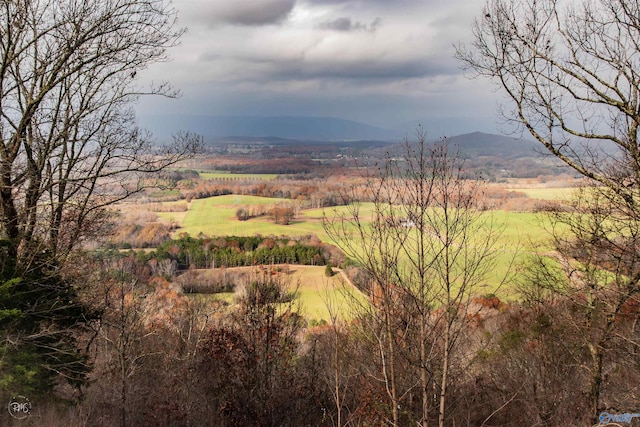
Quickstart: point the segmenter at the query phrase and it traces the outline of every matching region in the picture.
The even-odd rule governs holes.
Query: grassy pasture
[[[540,187],[538,188],[507,188],[506,191],[515,191],[520,192],[526,194],[530,198],[538,199],[543,200],[569,200],[576,189],[569,187],[556,188],[550,187],[548,188]]]
[[[284,199],[278,199],[250,196],[227,195],[192,201],[183,218],[171,212],[157,214],[163,218],[177,222],[182,226],[176,233],[186,232],[193,236],[197,236],[201,233],[210,236],[220,236],[227,235],[250,236],[259,234],[265,236],[273,235],[300,236],[315,234],[323,241],[330,242],[322,226],[323,213],[330,217],[336,214],[349,214],[345,206],[335,208],[302,210],[294,221],[288,226],[275,224],[267,217],[254,218],[247,221],[238,221],[234,214],[239,207],[262,205],[267,208],[277,203],[291,201]],[[544,247],[549,235],[538,214],[500,211],[492,211],[485,214],[493,217],[494,223],[503,227],[497,247],[498,253],[497,264],[487,282],[478,292],[483,293],[495,293],[499,282],[506,272],[516,253],[516,261],[521,260],[532,247]],[[323,267],[321,273],[311,280],[310,276],[301,275],[300,298],[307,311],[309,319],[326,319],[326,308],[318,287],[325,289],[318,277],[325,279]],[[373,205],[364,203],[361,207],[361,214],[364,218],[373,211]],[[502,295],[509,295],[509,290],[505,288],[498,292]],[[306,269],[295,265],[295,269],[301,272]]]
[[[195,237],[201,233],[210,236],[235,235],[243,236],[262,235],[276,235],[301,236],[314,234],[324,241],[329,241],[328,237],[322,227],[322,220],[324,213],[329,217],[336,215],[348,215],[348,207],[341,206],[324,209],[314,209],[302,210],[290,225],[276,225],[267,217],[254,218],[247,221],[238,221],[234,214],[239,207],[261,205],[267,207],[282,202],[291,202],[286,199],[267,198],[252,196],[226,195],[191,201],[188,211],[180,222],[181,228],[178,232],[186,232]],[[515,251],[520,245],[527,246],[531,243],[537,245],[542,243],[549,236],[538,214],[500,211],[492,211],[485,214],[487,216],[492,215],[495,223],[503,226],[499,245],[506,251]],[[373,204],[362,203],[360,214],[365,218],[373,212]],[[159,216],[165,219],[176,218],[175,212],[159,212]]]
[[[275,224],[267,217],[254,218],[248,221],[237,221],[235,214],[237,209],[243,207],[261,205],[267,209],[278,203],[292,203],[287,199],[269,198],[253,196],[227,195],[193,200],[186,215],[180,221],[180,216],[173,213],[159,213],[158,216],[166,220],[178,222],[182,228],[177,232],[186,232],[193,236],[197,236],[201,233],[210,236],[237,235],[235,236],[272,235],[278,236],[280,235],[301,236],[312,234],[320,236],[323,232],[320,220],[310,221],[303,216],[295,220],[288,226]]]
[[[552,248],[548,245],[549,233],[545,226],[543,219],[540,215],[531,213],[510,212],[499,210],[484,213],[480,221],[495,225],[498,235],[496,243],[493,249],[496,253],[495,265],[485,282],[476,291],[482,294],[496,293],[509,298],[510,294],[507,282],[505,288],[499,289],[500,284],[509,273],[513,274],[513,268],[536,248],[546,250]],[[334,215],[347,214],[347,207],[337,207],[326,211],[327,215]],[[373,212],[373,206],[369,204],[363,204],[360,215],[365,218]],[[306,211],[306,215],[316,219],[322,216],[322,212]],[[468,245],[473,245],[473,235]]]
[[[297,285],[297,302],[300,308],[300,313],[309,321],[330,321],[328,303],[341,319],[348,319],[352,317],[349,310],[349,300],[352,296],[358,298],[360,295],[357,290],[348,284],[345,277],[337,269],[333,269],[338,273],[331,277],[325,276],[325,266],[310,266],[290,265],[285,279],[294,289]],[[235,293],[219,293],[211,296],[234,305],[235,299]],[[253,267],[239,267],[236,269],[250,269]],[[206,297],[200,294],[199,298]]]
[[[346,319],[351,317],[348,310],[348,297],[344,292],[359,292],[347,284],[343,275],[339,273],[331,277],[327,277],[324,273],[326,268],[317,266],[290,266],[293,277],[292,284],[299,284],[298,293],[302,313],[309,319],[322,320],[329,322],[330,318],[327,304],[331,304],[336,310],[341,318]]]
[[[347,207],[341,206],[324,209],[314,209],[302,210],[290,225],[276,225],[267,217],[253,218],[247,221],[237,221],[235,214],[236,210],[241,207],[261,205],[267,208],[278,203],[291,203],[288,199],[269,198],[253,196],[227,195],[191,201],[188,212],[159,212],[158,216],[166,220],[175,220],[181,227],[178,232],[186,232],[195,237],[201,233],[210,236],[236,235],[240,236],[265,235],[276,235],[301,236],[314,234],[324,241],[328,241],[328,237],[322,227],[322,220],[324,213],[329,217],[337,214],[349,215]],[[502,224],[504,228],[501,238],[501,245],[504,245],[506,250],[513,250],[520,244],[527,245],[531,243],[540,244],[548,235],[538,214],[500,211],[492,211],[485,214],[493,216],[496,224]],[[372,204],[363,203],[359,212],[365,218],[373,212]]]
[[[267,217],[254,218],[247,221],[236,220],[235,213],[239,207],[261,205],[268,207],[283,202],[291,202],[286,199],[269,198],[252,196],[226,195],[192,201],[184,217],[180,222],[175,212],[159,212],[158,216],[167,220],[172,218],[179,221],[182,228],[177,233],[186,232],[195,237],[201,233],[211,236],[236,235],[240,236],[265,235],[276,235],[301,236],[314,234],[324,241],[329,240],[322,226],[322,219],[324,214],[330,217],[336,214],[348,214],[347,207],[339,206],[334,208],[301,210],[297,218],[289,225],[276,225]],[[530,243],[540,244],[549,236],[538,214],[500,211],[492,211],[485,214],[493,216],[495,223],[504,227],[501,234],[500,246],[504,246],[505,250],[514,250],[521,244],[526,246]],[[364,217],[373,213],[373,205],[364,203],[359,213]]]

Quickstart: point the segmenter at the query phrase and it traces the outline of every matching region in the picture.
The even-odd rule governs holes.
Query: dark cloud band
[[[285,20],[295,6],[296,0],[262,0],[257,2],[251,1],[244,1],[232,2],[220,1],[214,2],[207,7],[206,11],[202,11],[200,18],[206,20],[210,26],[216,26],[222,24],[227,24],[243,26],[260,26],[278,24]]]
[[[338,31],[343,31],[347,32],[352,31],[363,31],[374,32],[381,26],[382,22],[381,18],[377,18],[367,25],[360,22],[353,22],[350,18],[346,17],[341,17],[334,20],[322,22],[317,28]]]

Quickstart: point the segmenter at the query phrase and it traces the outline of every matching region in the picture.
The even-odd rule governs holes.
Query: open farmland
[[[297,303],[299,303],[300,313],[310,322],[330,322],[329,306],[339,318],[348,319],[352,317],[349,302],[350,298],[364,298],[355,287],[349,286],[347,277],[338,269],[334,269],[335,274],[330,277],[325,276],[325,266],[288,265],[286,273],[277,273],[287,275],[284,277],[285,283],[289,283],[290,289],[297,289]],[[223,300],[234,305],[235,293],[214,293],[214,298]],[[230,271],[249,270],[255,267],[239,267],[227,269]]]
[[[177,232],[185,232],[197,237],[200,233],[210,236],[234,235],[239,236],[268,235],[280,235],[301,236],[311,234],[321,236],[323,232],[320,220],[307,220],[302,216],[293,220],[290,225],[283,225],[275,224],[266,216],[251,219],[247,221],[238,221],[235,215],[238,208],[253,206],[261,206],[267,209],[279,203],[292,203],[286,199],[270,198],[251,196],[225,195],[196,200],[192,201],[187,212],[183,217],[170,213],[160,213],[159,217],[172,222],[177,222],[181,227]]]
[[[241,222],[236,218],[235,213],[238,208],[249,206],[262,206],[266,209],[277,204],[291,202],[283,199],[250,196],[226,195],[191,201],[187,212],[177,215],[171,212],[162,212],[157,215],[167,220],[175,222],[181,227],[175,231],[175,235],[186,232],[192,236],[204,235],[209,236],[251,236],[256,235],[271,236],[298,236],[315,235],[324,242],[330,242],[322,226],[322,219],[325,214],[329,217],[348,214],[347,207],[341,206],[324,209],[314,209],[300,210],[290,225],[275,224],[267,215]],[[500,239],[496,247],[499,251],[496,268],[486,284],[479,292],[484,293],[494,293],[498,291],[505,297],[509,298],[509,289],[497,289],[500,280],[507,272],[515,256],[521,261],[535,247],[545,247],[548,234],[539,215],[534,213],[511,212],[496,210],[484,214],[492,216],[495,224],[504,228],[501,233]],[[314,289],[305,288],[302,296],[309,311],[322,310],[321,298]],[[373,211],[371,204],[363,203],[361,207],[361,214],[365,217]]]
[[[516,187],[514,188],[507,188],[507,191],[517,191],[526,194],[530,198],[544,200],[554,200],[558,201],[570,199],[576,188],[566,187],[534,187],[530,188],[524,187]]]
[[[166,209],[156,209],[156,216],[176,227],[173,232],[174,238],[185,232],[192,237],[205,236],[288,236],[293,237],[315,235],[323,242],[332,243],[323,228],[322,223],[324,217],[350,216],[350,208],[346,206],[337,206],[325,208],[302,209],[300,202],[293,199],[232,194],[191,200],[161,203]],[[524,260],[532,250],[549,250],[547,240],[549,235],[542,222],[541,216],[535,213],[498,210],[484,212],[485,217],[492,217],[492,222],[501,228],[500,238],[495,248],[497,252],[496,264],[485,283],[480,284],[474,291],[479,294],[498,294],[502,300],[510,300],[516,297],[513,291],[512,282],[500,287],[501,282],[508,272],[514,273],[513,264]],[[337,276],[330,279],[325,276],[323,267],[291,266],[296,271],[294,280],[300,283],[299,296],[305,317],[309,320],[328,320],[325,292],[340,302],[339,306],[346,306],[343,296],[336,289]],[[514,181],[499,187],[507,191],[517,191],[528,195],[524,198],[515,200],[515,204],[533,199],[546,200],[560,200],[568,198],[574,189],[568,186],[563,188],[543,186],[539,183]],[[289,225],[277,224],[267,213],[275,206],[289,206],[295,210],[295,215]],[[238,209],[261,211],[265,213],[241,222],[236,216]],[[374,211],[372,203],[361,203],[359,207],[361,218],[370,217]],[[224,298],[229,302],[233,301],[233,294],[218,294],[218,298]],[[234,178],[239,178],[239,174],[226,174]],[[186,210],[176,212],[178,206]]]
[[[481,1],[215,0],[207,3],[185,0],[4,0],[0,13],[0,378],[0,402],[6,404],[0,427],[59,426],[355,427],[640,426],[640,0],[485,0]]]
[[[242,221],[236,220],[235,213],[238,208],[246,206],[261,205],[267,207],[289,201],[282,199],[248,196],[226,195],[191,201],[187,212],[181,217],[172,212],[159,212],[158,216],[169,221],[176,220],[180,227],[175,234],[186,232],[194,237],[203,234],[209,236],[218,236],[235,235],[240,236],[265,235],[276,235],[301,236],[314,234],[326,242],[328,238],[322,226],[323,215],[330,217],[336,214],[348,214],[348,208],[341,206],[324,209],[302,209],[289,226],[276,224],[267,216]],[[485,213],[493,216],[496,224],[503,224],[502,241],[506,248],[515,248],[520,243],[541,243],[546,239],[547,233],[538,214],[533,213],[509,212],[498,210]],[[371,204],[362,203],[361,214],[365,216],[373,212]]]

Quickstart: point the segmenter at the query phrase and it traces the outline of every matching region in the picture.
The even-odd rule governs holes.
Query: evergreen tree
[[[0,343],[0,396],[7,397],[18,394],[32,397],[43,395],[53,389],[57,381],[62,380],[76,387],[82,385],[91,367],[85,346],[80,345],[79,339],[87,329],[89,322],[97,317],[97,312],[91,310],[82,302],[77,288],[62,276],[56,266],[42,262],[35,268],[22,274],[15,270],[15,260],[8,257],[5,250],[0,256],[4,268],[0,275],[0,329],[2,336]]]

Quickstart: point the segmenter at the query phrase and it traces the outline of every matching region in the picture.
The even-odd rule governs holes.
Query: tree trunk
[[[590,380],[589,399],[589,413],[595,418],[590,421],[598,422],[599,405],[601,389],[603,377],[602,373],[603,369],[603,364],[604,340],[600,340],[596,345],[590,344],[589,347],[593,361],[593,366]]]
[[[446,319],[445,329],[444,344],[442,366],[441,386],[440,391],[439,414],[439,427],[444,427],[445,408],[446,402],[446,396],[448,376],[449,354],[450,330],[450,323],[448,319]]]
[[[399,413],[398,409],[399,405],[397,394],[395,371],[395,346],[392,327],[391,326],[391,318],[387,301],[385,304],[385,324],[388,356],[387,357],[387,362],[389,369],[389,373],[386,377],[387,385],[393,408],[392,407],[393,426],[399,426]],[[383,369],[385,365],[383,362]]]
[[[339,361],[339,356],[338,352],[339,346],[338,332],[334,323],[333,327],[334,329],[334,336],[335,340],[334,345],[335,346],[334,353],[334,375],[335,391],[334,389],[335,397],[335,401],[337,413],[337,427],[342,427],[341,412],[340,382]]]
[[[428,412],[429,402],[428,381],[427,360],[426,337],[426,322],[423,317],[421,324],[420,333],[421,342],[420,349],[420,363],[422,395],[422,414],[421,427],[428,427]]]
[[[12,166],[10,163],[3,161],[2,164],[1,178],[2,184],[0,187],[0,198],[2,205],[2,221],[7,239],[9,240],[8,253],[9,257],[14,259],[18,256],[19,234],[20,236],[19,227],[18,214],[15,205],[13,194],[13,188],[11,175]]]

